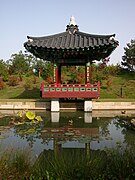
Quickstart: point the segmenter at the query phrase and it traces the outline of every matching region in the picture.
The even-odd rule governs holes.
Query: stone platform
[[[9,99],[5,101],[0,101],[0,109],[13,109],[15,110],[20,109],[43,110],[51,110],[51,101],[47,101],[31,100],[11,100]],[[92,101],[92,110],[120,110],[124,111],[125,110],[135,110],[135,102],[102,102]],[[60,100],[60,107],[59,105],[60,111],[68,110],[71,111],[80,110],[84,110],[84,101],[61,102]]]

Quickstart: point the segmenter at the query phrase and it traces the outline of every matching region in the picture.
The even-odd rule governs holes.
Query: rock
[[[131,119],[131,124],[134,128],[135,126],[135,119]]]

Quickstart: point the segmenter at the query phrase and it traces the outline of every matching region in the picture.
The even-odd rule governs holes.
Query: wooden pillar
[[[57,64],[54,64],[53,79],[53,82],[57,84],[58,82],[58,68]]]
[[[54,64],[53,67],[53,82],[56,83],[56,64]]]
[[[53,79],[54,83],[56,83],[58,85],[61,81],[61,66],[60,66],[56,64],[54,64],[54,71],[53,76],[54,74]]]
[[[58,83],[61,84],[61,65],[59,65],[58,68]]]
[[[85,81],[86,85],[87,83],[91,83],[92,77],[92,71],[90,62],[87,62],[85,68]]]

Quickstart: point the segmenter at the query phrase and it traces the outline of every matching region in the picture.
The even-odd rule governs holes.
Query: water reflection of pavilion
[[[52,112],[51,113],[51,124],[46,127],[45,126],[43,130],[42,128],[41,138],[42,136],[43,141],[48,141],[52,140],[53,142],[53,148],[55,153],[61,152],[64,149],[70,148],[68,146],[68,144],[66,147],[64,146],[66,143],[73,142],[72,144],[72,148],[71,146],[70,149],[72,149],[76,148],[74,144],[75,144],[75,142],[81,143],[84,147],[82,148],[85,149],[87,153],[90,151],[90,142],[93,141],[98,141],[99,139],[99,128],[97,124],[98,123],[92,122],[92,114],[90,113],[80,113],[80,116],[76,116],[76,114],[70,121],[70,113],[68,113],[64,116],[65,113],[59,117],[59,112],[56,113]],[[61,118],[64,119],[65,119],[65,122],[61,124]],[[68,120],[68,121],[66,121],[66,116]],[[84,117],[81,116],[84,115]]]
[[[51,121],[54,122],[59,122],[60,118],[60,114],[63,114],[59,112],[51,112]],[[88,112],[87,112],[85,113],[84,114],[84,122],[87,123],[92,123],[92,113]]]

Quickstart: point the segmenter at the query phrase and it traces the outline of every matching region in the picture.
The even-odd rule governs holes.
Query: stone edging
[[[9,102],[0,102],[0,109],[11,109],[15,110],[20,109],[25,109],[42,110],[50,110],[51,104],[50,102],[31,101],[23,101],[13,102],[7,101]],[[135,110],[135,102],[99,102],[93,101],[92,104],[92,110]],[[81,106],[78,108],[76,107],[78,106],[75,106],[71,108],[69,107],[59,108],[63,110],[66,109],[67,110],[73,109],[81,109],[79,110],[83,109],[83,106]]]

